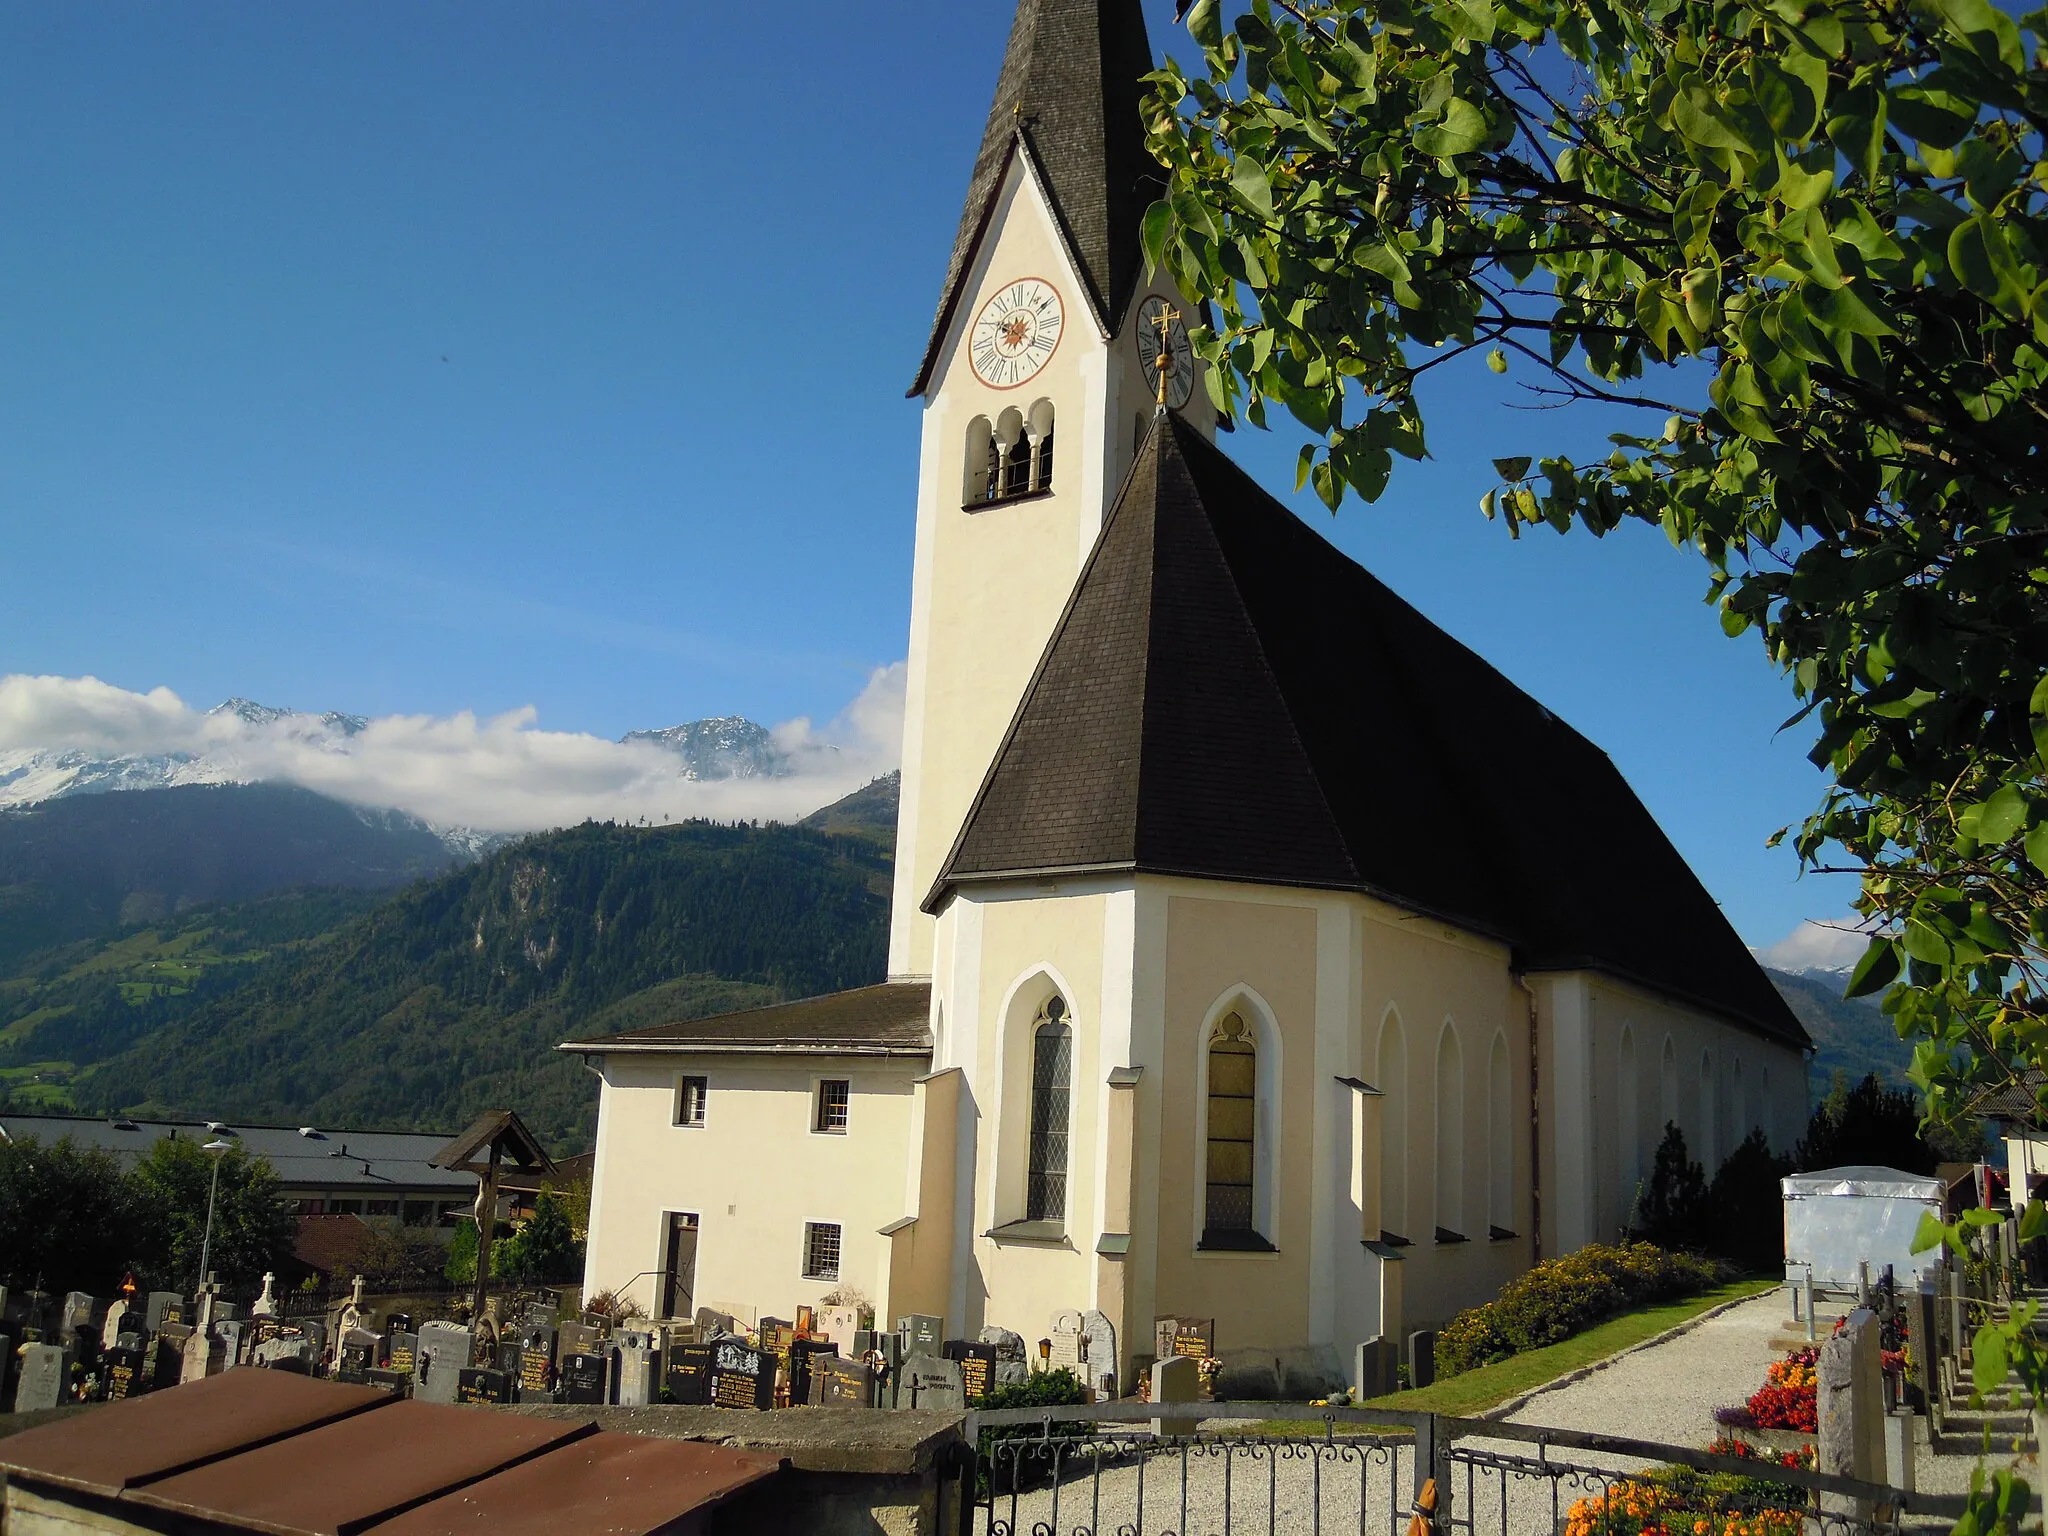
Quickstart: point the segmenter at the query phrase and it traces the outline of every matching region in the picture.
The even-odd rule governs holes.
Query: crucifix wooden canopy
[[[555,1163],[514,1110],[487,1111],[437,1153],[431,1161],[435,1167],[483,1175],[495,1163],[531,1170],[545,1176],[555,1174]]]

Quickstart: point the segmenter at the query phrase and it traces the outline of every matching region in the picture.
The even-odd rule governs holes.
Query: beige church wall
[[[1379,1089],[1381,1217],[1384,1228],[1410,1240],[1399,1261],[1404,1330],[1432,1326],[1496,1296],[1501,1286],[1528,1267],[1532,1253],[1528,1003],[1513,976],[1506,947],[1434,920],[1361,899],[1357,1075]],[[1464,1243],[1437,1243],[1439,1225],[1467,1237]],[[1457,1091],[1439,1093],[1440,1068]],[[1495,1225],[1515,1235],[1497,1240],[1488,1235]]]
[[[1314,1267],[1312,1193],[1315,1187],[1314,1147],[1318,922],[1313,899],[1296,904],[1175,894],[1166,901],[1163,1055],[1146,1069],[1158,1075],[1157,1121],[1159,1144],[1155,1262],[1151,1301],[1156,1313],[1215,1317],[1220,1350],[1296,1352],[1312,1343],[1309,1298]],[[1196,1247],[1203,1210],[1206,1157],[1201,1138],[1202,1061],[1212,1023],[1233,1008],[1248,1015],[1261,1012],[1278,1037],[1280,1061],[1272,1080],[1275,1115],[1258,1127],[1270,1182],[1270,1225],[1261,1233],[1277,1247],[1276,1253],[1199,1252]]]
[[[700,1216],[695,1304],[754,1314],[792,1315],[789,1309],[850,1284],[879,1302],[885,1243],[878,1230],[903,1215],[903,1172],[909,1160],[913,1081],[926,1070],[924,1060],[750,1055],[612,1055],[604,1060],[597,1161],[585,1291],[620,1289],[654,1312],[667,1213],[693,1212]],[[802,1277],[805,1222],[838,1222],[843,1232],[838,1284]],[[814,1084],[822,1076],[851,1082],[848,1128],[842,1135],[812,1131]],[[673,1125],[677,1082],[685,1073],[708,1078],[705,1124],[694,1129]]]
[[[971,1075],[978,1114],[972,1209],[972,1272],[966,1279],[962,1311],[969,1329],[997,1325],[1035,1339],[1046,1335],[1056,1312],[1094,1306],[1094,1246],[1101,1229],[1098,1180],[1104,1023],[1105,927],[1114,898],[1104,890],[1084,886],[1078,893],[1037,887],[987,892],[952,904],[977,913],[976,1067]],[[1065,1237],[1055,1242],[991,1238],[984,1234],[1026,1216],[1032,1037],[1042,1007],[1056,990],[1067,1004],[1073,1036]]]
[[[1752,1127],[1763,1129],[1775,1151],[1788,1151],[1804,1129],[1807,1099],[1805,1055],[1744,1026],[1600,974],[1560,973],[1530,978],[1543,1001],[1545,1057],[1543,1068],[1546,1119],[1557,1165],[1556,1188],[1546,1196],[1545,1252],[1616,1240],[1630,1221],[1639,1186],[1648,1180],[1666,1123],[1675,1121],[1685,1136],[1688,1153],[1710,1176]]]

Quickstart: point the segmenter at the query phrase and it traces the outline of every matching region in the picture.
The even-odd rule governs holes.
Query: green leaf
[[[1468,101],[1455,97],[1447,104],[1442,122],[1420,129],[1413,134],[1413,142],[1420,151],[1439,159],[1447,159],[1473,151],[1489,140],[1491,129],[1483,113]]]
[[[1533,461],[1527,456],[1518,456],[1493,459],[1493,466],[1497,473],[1504,481],[1517,482],[1526,477]]]
[[[1271,220],[1275,209],[1270,181],[1265,167],[1249,155],[1240,154],[1235,163],[1231,187],[1243,202],[1263,219]]]
[[[1187,18],[1187,26],[1194,39],[1206,50],[1215,51],[1221,48],[1223,40],[1220,0],[1197,0]]]
[[[2008,1345],[2004,1332],[1997,1325],[1987,1325],[1977,1330],[1973,1343],[1972,1380],[1978,1392],[1989,1393],[2004,1383],[2009,1370]]]
[[[1853,286],[1826,288],[1810,283],[1803,292],[1807,311],[1816,321],[1831,329],[1873,338],[1894,336],[1898,333],[1884,318],[1875,312]]]
[[[2048,821],[2029,831],[2024,841],[2024,845],[2028,860],[2041,874],[2048,875]]]
[[[1853,970],[1845,989],[1845,996],[1852,998],[1865,996],[1888,987],[1899,974],[1901,965],[1897,948],[1890,938],[1880,935],[1872,938],[1865,952]]]
[[[1923,1210],[1909,1251],[1914,1254],[1925,1252],[1941,1245],[1946,1238],[1946,1228],[1933,1211]]]
[[[1977,824],[1976,839],[1980,844],[1995,847],[2007,841],[2024,825],[2028,812],[2027,800],[2017,787],[2007,784],[1982,803]]]
[[[1995,60],[2016,73],[2026,69],[2026,61],[2018,32],[2012,20],[1986,0],[1933,0],[1935,7],[1958,35],[1971,41],[1975,50],[1988,61]]]
[[[1168,202],[1162,200],[1153,203],[1147,210],[1143,222],[1141,236],[1145,262],[1148,271],[1157,273],[1162,267],[1173,224],[1173,210]]]
[[[1673,123],[1686,138],[1704,147],[1755,152],[1733,117],[1713,97],[1705,85],[1695,77],[1687,81],[1679,90],[1672,103]]]
[[[2048,1235],[2048,1205],[2039,1200],[2027,1201],[2021,1217],[2018,1238],[2023,1243]]]
[[[1820,105],[1817,95],[1806,79],[1769,58],[1758,58],[1752,62],[1750,73],[1751,92],[1774,132],[1784,139],[1796,141],[1808,139],[1818,125]]]
[[[1505,351],[1497,346],[1490,349],[1487,355],[1487,365],[1492,372],[1504,375],[1508,370],[1508,360]]]

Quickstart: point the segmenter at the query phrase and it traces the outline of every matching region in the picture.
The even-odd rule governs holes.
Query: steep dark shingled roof
[[[1807,1035],[1693,873],[1605,755],[1300,521],[1184,422],[1173,416],[1153,433],[1118,499],[931,895],[930,911],[960,882],[1029,873],[1116,870],[1363,891],[1506,940],[1525,970],[1596,969],[1705,1006],[1804,1049]]]
[[[862,1053],[910,1054],[929,1048],[930,983],[883,983],[818,997],[566,1043],[557,1048],[568,1051],[599,1051],[608,1048],[800,1049],[824,1051],[839,1047]]]
[[[910,396],[925,390],[1021,130],[1050,195],[1069,248],[1087,280],[1090,303],[1104,332],[1114,335],[1133,296],[1142,263],[1140,228],[1144,211],[1163,194],[1164,173],[1145,148],[1139,80],[1155,66],[1139,0],[1020,0],[980,151],[976,159],[932,334]]]

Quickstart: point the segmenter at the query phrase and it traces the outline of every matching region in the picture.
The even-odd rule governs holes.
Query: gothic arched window
[[[1073,1036],[1064,1000],[1056,994],[1042,1008],[1032,1035],[1031,1104],[1027,1183],[1026,1220],[1057,1221],[1065,1219]]]
[[[1031,441],[1031,463],[1030,490],[1037,493],[1048,493],[1053,489],[1055,412],[1050,400],[1041,399],[1032,406],[1029,417],[1029,430]]]
[[[1241,1238],[1254,1232],[1256,1144],[1257,1052],[1249,1029],[1240,1013],[1230,1012],[1217,1022],[1208,1045],[1206,1150],[1205,1245],[1229,1245],[1233,1233]]]
[[[966,436],[964,462],[963,506],[970,507],[997,499],[1000,492],[997,446],[993,427],[986,417],[977,416],[969,424]]]

